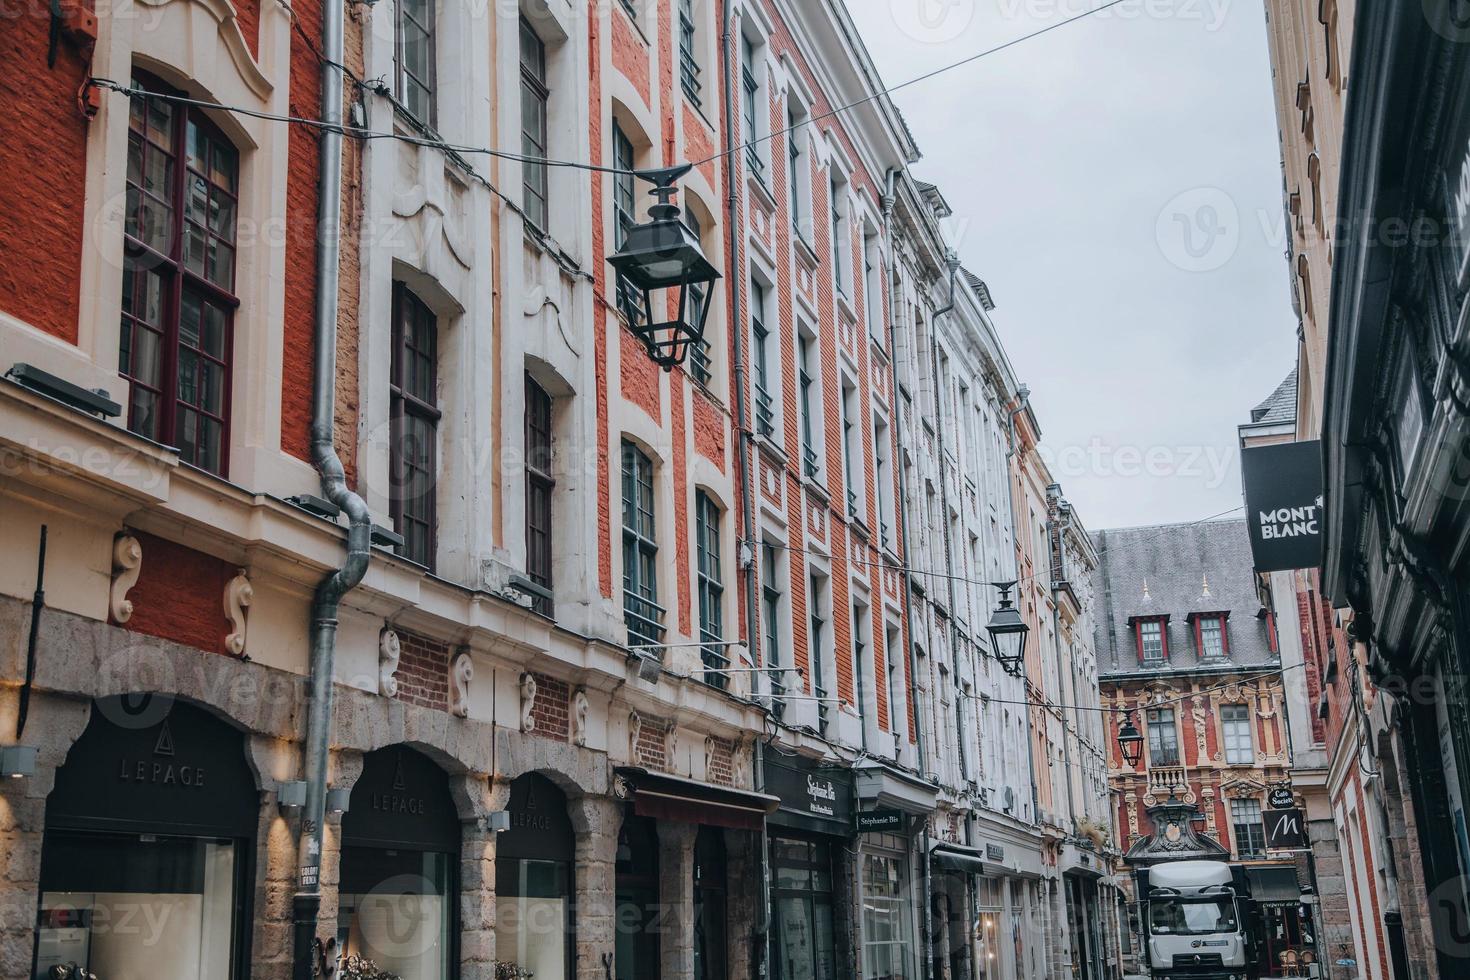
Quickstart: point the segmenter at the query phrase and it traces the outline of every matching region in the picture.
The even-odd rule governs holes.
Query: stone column
[[[726,893],[727,897],[727,976],[731,978],[757,977],[762,946],[767,940],[766,935],[758,931],[763,920],[762,912],[761,851],[765,841],[758,832],[727,830],[725,834],[727,865]]]
[[[661,980],[693,980],[693,915],[694,907],[693,884],[694,848],[697,825],[662,820],[657,826],[659,844],[660,912],[658,920],[661,966]]]
[[[611,798],[600,796],[586,796],[568,801],[575,836],[574,898],[576,903],[575,980],[605,980],[608,974],[604,958],[610,963],[615,951],[615,863],[617,839],[622,819],[622,804]]]
[[[493,980],[497,956],[496,861],[497,833],[486,828],[484,820],[490,812],[504,809],[509,800],[509,781],[492,782],[482,774],[469,772],[451,777],[451,790],[460,809],[462,828],[459,876],[460,884],[460,975],[463,980]]]

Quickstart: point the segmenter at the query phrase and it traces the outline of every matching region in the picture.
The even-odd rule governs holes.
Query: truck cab
[[[1153,980],[1257,980],[1251,953],[1249,888],[1243,870],[1220,861],[1177,861],[1137,871],[1145,944]]]

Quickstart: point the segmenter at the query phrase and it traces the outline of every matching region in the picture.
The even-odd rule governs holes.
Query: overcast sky
[[[914,173],[938,185],[957,214],[947,230],[966,267],[987,281],[997,305],[993,315],[1020,381],[1028,383],[1054,473],[1089,528],[1198,520],[1241,504],[1235,427],[1282,380],[1294,362],[1296,340],[1284,246],[1279,157],[1262,0],[1127,0],[1122,4],[894,94],[924,156]],[[1077,14],[1105,0],[846,0],[880,71],[890,85]]]

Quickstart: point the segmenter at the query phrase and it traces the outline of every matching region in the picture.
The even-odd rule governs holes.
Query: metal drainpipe
[[[724,173],[727,193],[726,217],[729,308],[728,334],[732,341],[737,426],[739,434],[739,473],[741,492],[742,521],[748,540],[749,554],[741,557],[745,584],[748,647],[753,663],[758,653],[755,640],[758,633],[759,606],[756,600],[756,554],[753,495],[751,489],[749,456],[752,445],[749,422],[743,330],[741,326],[741,293],[745,280],[739,268],[739,230],[736,219],[740,212],[738,147],[734,140],[732,13],[729,0],[720,1],[724,120],[722,140],[725,157]],[[770,876],[769,851],[763,817],[759,843],[760,859],[760,907],[756,932],[758,938],[758,977],[769,976],[770,940]],[[753,781],[756,792],[764,791],[764,742],[758,737],[753,744]]]
[[[898,497],[897,501],[905,583],[903,598],[904,615],[908,626],[909,696],[915,707],[914,733],[920,773],[927,772],[926,744],[924,740],[917,686],[917,664],[913,641],[914,625],[912,611],[912,575],[906,485],[902,464],[904,448],[904,427],[896,422],[894,428],[898,453]],[[896,411],[899,386],[896,340],[898,313],[897,278],[890,274],[888,287],[890,312],[888,325],[891,387]],[[899,170],[895,168],[888,171],[885,177],[886,193],[883,209],[884,227],[890,256],[896,259],[892,221]]]
[[[304,751],[307,791],[298,846],[297,888],[293,901],[294,929],[293,976],[296,980],[311,980],[315,970],[323,828],[332,720],[333,670],[338,611],[342,597],[362,581],[370,559],[371,516],[363,499],[347,487],[344,468],[334,446],[334,429],[342,177],[342,124],[343,83],[339,67],[343,60],[344,9],[341,0],[328,0],[323,7],[321,96],[322,118],[328,125],[322,129],[319,151],[313,410],[310,432],[312,461],[319,474],[324,496],[344,511],[349,519],[346,556],[342,566],[322,580],[315,592],[311,613],[309,703]]]

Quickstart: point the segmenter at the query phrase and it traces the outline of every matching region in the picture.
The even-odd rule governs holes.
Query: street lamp
[[[680,220],[680,209],[671,202],[675,182],[691,170],[691,164],[641,173],[637,176],[654,184],[650,193],[658,200],[648,209],[651,221],[630,227],[622,248],[607,259],[627,283],[642,293],[640,308],[627,310],[631,329],[644,343],[651,358],[668,372],[684,362],[690,345],[701,341],[712,295],[711,284],[721,275],[702,253],[696,234]],[[670,307],[676,311],[671,319],[663,319]]]
[[[1018,611],[1013,605],[1009,595],[1011,589],[1016,585],[1015,581],[991,583],[1001,593],[999,605],[992,615],[987,627],[997,659],[1006,672],[1014,676],[1020,676],[1029,628]]]
[[[1127,710],[1124,715],[1117,737],[1117,741],[1124,760],[1132,767],[1136,767],[1142,755],[1144,738],[1134,723],[1132,710]]]

